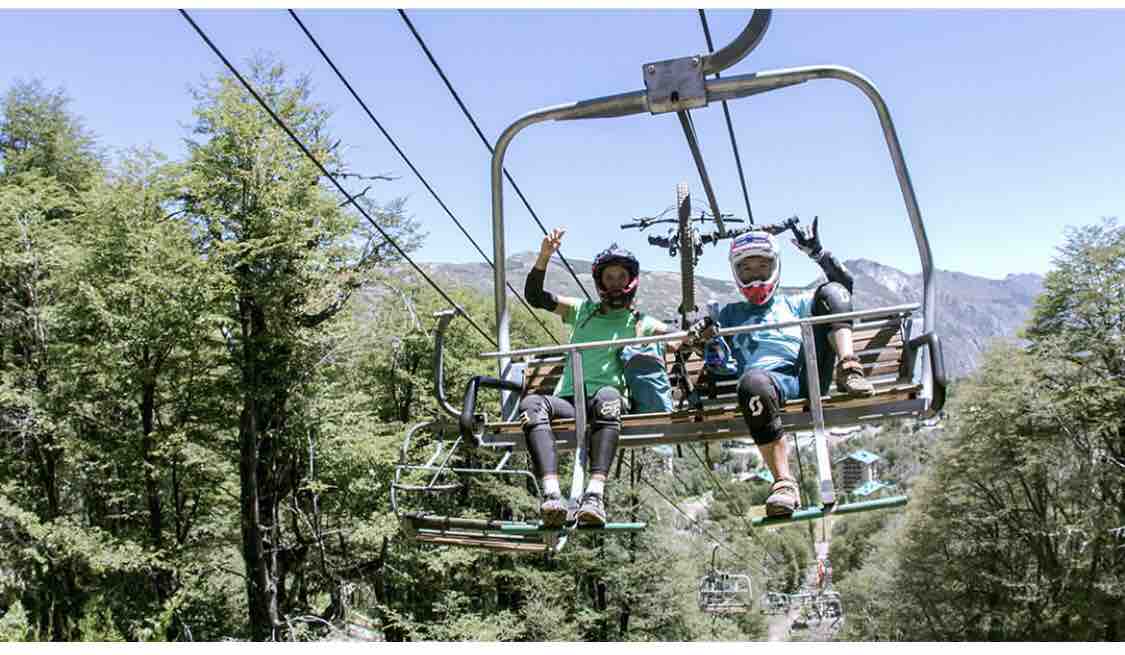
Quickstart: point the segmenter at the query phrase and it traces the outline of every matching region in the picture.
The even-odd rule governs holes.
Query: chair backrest
[[[908,384],[913,372],[903,356],[908,319],[900,314],[858,322],[853,328],[853,346],[868,379],[878,384]],[[524,373],[524,394],[552,395],[564,371],[565,356],[552,355],[538,359],[528,359]],[[703,362],[698,356],[691,356],[686,364],[687,374],[693,385],[699,384],[705,405],[729,403],[736,396],[737,380],[716,381],[714,388],[710,388]],[[676,365],[675,353],[668,351],[664,356],[673,390],[679,386],[680,367]]]
[[[565,363],[565,356],[553,355],[545,358],[528,360],[524,372],[524,395],[533,394],[552,395],[563,374]],[[673,389],[678,389],[680,374],[680,368],[676,363],[675,353],[671,351],[665,351],[665,365],[669,372],[669,379]],[[692,357],[685,366],[689,380],[697,380],[703,368],[703,362],[697,357]]]
[[[908,318],[900,314],[866,320],[853,325],[853,348],[864,370],[865,377],[878,386],[886,387],[910,384],[913,372],[910,362],[904,358],[905,336],[908,330]],[[705,369],[696,381],[705,406],[729,404],[736,401],[738,379],[717,379],[712,386]],[[801,405],[804,401],[791,401],[791,404]]]

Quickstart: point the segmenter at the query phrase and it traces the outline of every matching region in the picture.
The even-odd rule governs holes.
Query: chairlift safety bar
[[[814,325],[880,316],[912,313],[922,306],[917,303],[900,305],[809,317],[796,320],[717,329],[715,334],[724,337],[764,330],[807,325]],[[562,354],[614,346],[623,346],[683,340],[688,334],[687,330],[664,334],[623,339],[596,341],[521,349],[510,351],[496,351],[480,353],[481,358],[512,358],[548,354]]]

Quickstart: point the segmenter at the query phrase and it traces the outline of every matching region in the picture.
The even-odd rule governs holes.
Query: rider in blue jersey
[[[767,516],[788,516],[800,505],[799,488],[789,469],[788,450],[782,431],[781,409],[786,402],[807,396],[800,325],[736,335],[729,340],[739,375],[738,396],[741,410],[750,432],[775,480],[766,503]],[[794,244],[820,265],[829,280],[816,289],[790,294],[778,294],[780,271],[780,253],[776,239],[765,231],[749,231],[732,241],[729,258],[734,281],[746,300],[726,305],[717,315],[718,327],[732,327],[793,321],[800,318],[852,311],[853,276],[820,243],[816,219],[810,228],[794,229]],[[822,395],[830,387],[833,361],[839,355],[835,368],[835,378],[839,390],[850,395],[867,396],[875,393],[871,383],[864,378],[863,369],[853,350],[851,322],[843,321],[814,326],[820,389]],[[714,321],[705,319],[693,327],[693,333],[709,338]]]

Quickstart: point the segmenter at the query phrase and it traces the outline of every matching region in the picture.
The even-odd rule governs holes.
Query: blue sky
[[[1120,124],[1125,92],[1125,11],[831,11],[778,10],[761,45],[726,75],[814,64],[844,64],[871,78],[888,103],[904,149],[938,267],[996,278],[1019,272],[1046,273],[1065,227],[1121,215],[1125,202],[1125,131]],[[641,89],[641,64],[706,51],[696,10],[576,11],[410,11],[412,19],[490,140],[521,114],[539,107]],[[866,257],[915,273],[920,267],[898,188],[874,112],[861,93],[841,82],[823,80],[739,101],[730,105],[750,183],[752,208],[758,221],[819,215],[824,244],[843,258]],[[187,89],[223,67],[176,11],[1,11],[5,37],[0,43],[0,85],[34,77],[66,89],[89,128],[111,149],[148,144],[179,157],[193,105]],[[509,150],[508,167],[546,224],[569,227],[563,253],[586,259],[613,239],[637,252],[646,268],[675,270],[675,260],[615,226],[631,217],[656,213],[673,203],[675,184],[686,179],[699,201],[703,192],[675,115],[645,116],[531,126]],[[395,11],[380,9],[298,12],[374,112],[477,240],[491,254],[488,155]],[[240,63],[256,52],[270,52],[314,80],[314,97],[334,110],[333,133],[344,141],[355,170],[394,173],[399,179],[373,189],[383,199],[407,195],[409,208],[431,235],[417,258],[429,261],[475,261],[476,254],[350,97],[283,9],[239,11],[198,10],[191,13],[227,56]],[[693,113],[723,211],[745,212],[720,106]],[[513,194],[508,194],[508,252],[537,249],[541,235]],[[708,10],[715,43],[728,42],[744,25],[750,10]],[[810,281],[816,268],[787,245],[782,279],[792,284]],[[701,264],[704,275],[728,276],[724,250],[708,248]]]

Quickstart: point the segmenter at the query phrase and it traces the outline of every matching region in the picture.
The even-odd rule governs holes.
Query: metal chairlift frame
[[[497,350],[479,356],[498,359],[499,378],[476,377],[469,384],[461,411],[454,408],[445,398],[442,379],[441,338],[454,312],[445,312],[439,325],[435,355],[435,389],[442,410],[457,422],[459,437],[471,446],[505,449],[522,447],[522,437],[488,433],[486,417],[476,413],[476,395],[482,387],[501,391],[502,418],[513,420],[522,386],[523,366],[512,359],[551,354],[568,357],[574,382],[576,416],[573,430],[555,430],[561,449],[574,449],[576,459],[571,484],[571,503],[575,505],[584,486],[586,447],[586,418],[581,351],[593,348],[681,340],[685,332],[649,337],[512,350],[510,346],[510,314],[508,305],[503,187],[504,160],[509,146],[526,127],[543,122],[619,117],[637,114],[678,112],[715,215],[720,217],[689,121],[683,121],[685,112],[722,100],[734,100],[820,79],[837,79],[853,85],[871,101],[879,120],[909,217],[922,268],[923,302],[808,318],[797,321],[721,329],[719,335],[730,336],[760,330],[800,325],[804,346],[805,368],[810,390],[819,388],[813,326],[821,323],[898,315],[909,322],[919,308],[923,311],[920,334],[904,341],[904,366],[912,376],[923,346],[930,356],[922,359],[921,392],[904,400],[856,402],[826,411],[819,393],[809,394],[809,412],[783,415],[783,425],[789,429],[814,429],[820,508],[802,510],[789,519],[758,519],[756,526],[821,518],[831,512],[864,511],[906,504],[905,495],[837,507],[825,426],[900,417],[932,418],[944,404],[946,383],[936,318],[936,295],[932,254],[901,146],[886,103],[870,80],[852,69],[829,65],[800,67],[710,79],[705,76],[724,70],[744,58],[760,41],[770,20],[770,10],[755,10],[747,26],[732,43],[712,54],[649,63],[642,67],[646,89],[544,108],[525,114],[508,126],[497,140],[491,163],[492,223]],[[741,420],[708,421],[702,413],[691,422],[670,423],[658,429],[651,425],[622,428],[620,448],[728,439],[746,429]],[[488,543],[463,544],[504,548],[502,533],[514,536],[544,535],[534,524],[479,521],[473,527]],[[552,549],[560,549],[566,535],[545,537]],[[636,525],[611,524],[611,529],[639,529]],[[428,521],[429,528],[443,531],[436,521]],[[439,417],[440,426],[448,426],[445,417]],[[625,417],[638,419],[656,414]]]
[[[753,606],[753,591],[752,580],[749,575],[729,573],[718,569],[716,565],[716,558],[719,544],[714,544],[710,569],[700,581],[697,594],[698,605],[701,611],[716,614],[741,613],[750,611]]]

